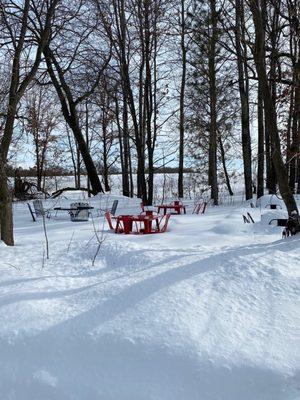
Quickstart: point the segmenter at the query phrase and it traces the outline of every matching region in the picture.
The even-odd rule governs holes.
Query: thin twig
[[[104,236],[104,218],[103,221],[101,232],[101,236],[99,238],[98,232],[97,232],[93,216],[92,217],[92,221],[94,233],[95,238],[96,237],[98,244],[97,249],[92,259],[92,266],[94,266],[95,262],[96,259],[99,253],[101,247],[103,243],[106,239],[106,236]]]
[[[5,263],[8,265],[19,271],[20,271],[20,268],[10,263]]]

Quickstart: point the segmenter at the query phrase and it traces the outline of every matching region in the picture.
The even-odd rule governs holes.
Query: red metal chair
[[[174,206],[178,205],[182,206],[183,205],[182,201],[178,200],[176,200],[172,202],[171,205],[176,205]]]
[[[193,211],[193,214],[204,214],[207,206],[207,202],[204,202],[200,203],[196,204],[196,205]]]
[[[162,233],[166,232],[168,226],[168,222],[170,218],[171,214],[167,214],[165,215],[161,218],[161,219],[159,223],[160,229],[159,227],[159,232]],[[163,224],[161,227],[162,222],[163,222]],[[164,220],[164,223],[163,221]]]
[[[174,209],[177,214],[181,214],[180,213],[181,208],[183,205],[182,201],[178,200],[174,200],[176,201],[172,201],[171,204],[173,207],[174,205]]]
[[[118,233],[122,233],[124,232],[126,234],[132,233],[133,224],[132,220],[129,215],[123,215],[122,217],[122,221],[123,225],[121,227],[121,222],[118,218],[117,227],[119,224],[120,228],[119,230],[118,228]]]
[[[145,211],[141,211],[140,215],[158,215],[158,212],[153,210],[143,210]]]
[[[115,230],[116,227],[113,226],[110,212],[108,211],[104,213],[105,217],[105,218],[108,224],[110,229],[113,230]]]
[[[120,233],[124,231],[124,227],[120,221],[117,221],[116,225],[114,226],[112,222],[112,218],[115,220],[117,220],[117,217],[112,217],[110,213],[108,210],[105,214],[105,218],[108,224],[110,229],[116,231],[116,230],[118,226],[118,233]]]

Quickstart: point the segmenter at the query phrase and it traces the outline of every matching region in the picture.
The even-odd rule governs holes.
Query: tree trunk
[[[5,170],[5,164],[1,162],[0,165],[0,214],[1,234],[1,238],[5,243],[6,245],[10,246],[14,246],[13,226],[13,222],[12,203],[11,195],[8,188],[6,171]]]
[[[119,101],[117,96],[115,100],[116,108],[116,119],[117,123],[119,144],[120,154],[120,158],[122,174],[122,192],[123,196],[130,197],[129,176],[129,157],[128,134],[128,118],[127,101],[125,96],[123,95],[122,123],[121,127]]]
[[[244,170],[245,190],[246,200],[252,199],[253,195],[252,168],[251,145],[249,107],[249,100],[248,81],[247,83],[248,75],[246,72],[247,67],[246,60],[242,53],[242,47],[241,43],[242,37],[241,26],[244,22],[244,15],[243,0],[236,0],[236,20],[235,37],[237,57],[238,76],[239,84],[239,89],[241,105],[241,115],[242,137],[242,147]]]
[[[218,206],[218,191],[217,168],[217,112],[216,107],[217,107],[216,84],[216,68],[215,64],[216,60],[217,26],[216,0],[210,0],[211,15],[212,25],[212,35],[210,39],[210,51],[208,63],[209,63],[210,108],[210,125],[209,148],[209,184],[211,188],[211,199],[213,199],[213,204]]]
[[[254,59],[258,76],[258,79],[261,86],[264,104],[266,126],[270,135],[271,140],[273,147],[273,161],[278,181],[280,193],[284,201],[289,215],[295,210],[298,214],[298,209],[293,195],[290,189],[288,181],[288,177],[282,157],[279,134],[277,124],[276,112],[272,98],[266,71],[265,58],[265,53],[264,30],[260,4],[260,0],[250,0],[249,4],[252,13],[255,29],[255,47],[253,50]]]
[[[107,123],[104,109],[103,111],[102,125],[103,137],[103,170],[104,190],[107,192],[111,191],[110,190],[109,180],[108,178],[109,174],[108,161],[107,139]]]
[[[258,104],[257,108],[258,130],[258,141],[257,164],[257,199],[264,195],[264,121],[263,102],[263,98],[262,93],[261,86],[262,85],[258,84]]]
[[[52,82],[56,90],[61,104],[64,117],[66,121],[73,133],[86,168],[87,173],[89,178],[92,190],[91,189],[92,194],[102,193],[104,192],[94,163],[92,159],[79,124],[76,106],[69,88],[65,80],[60,66],[49,46],[45,46],[44,53],[48,71]],[[58,78],[54,71],[54,66],[57,72]]]
[[[185,96],[186,74],[186,53],[187,53],[185,41],[185,33],[186,29],[185,24],[185,0],[181,0],[181,43],[182,65],[181,83],[180,90],[179,118],[179,155],[178,178],[178,197],[183,199],[184,193],[183,183],[184,161],[184,149],[185,117],[185,111],[184,107],[185,103]]]
[[[126,97],[123,97],[123,106],[122,119],[123,123],[122,136],[123,141],[124,161],[123,159],[124,166],[123,187],[123,195],[128,197],[130,196],[129,177],[129,152],[130,150],[129,145],[128,124],[128,110],[127,101]]]
[[[230,196],[233,196],[233,192],[231,186],[229,176],[226,165],[225,152],[222,140],[220,134],[218,137],[220,147],[222,163],[225,177],[226,185]]]
[[[300,193],[300,184],[299,186],[300,179],[299,175],[300,169],[300,113],[300,55],[299,60],[295,63],[294,70],[294,88],[295,86],[293,121],[292,135],[291,156],[293,159],[291,163],[291,168],[293,165],[293,174],[292,179],[290,176],[290,187],[291,185],[291,179],[293,184],[293,189],[297,180],[298,185],[297,189],[297,193]]]

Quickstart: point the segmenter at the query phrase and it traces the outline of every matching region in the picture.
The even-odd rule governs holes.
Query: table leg
[[[131,221],[127,219],[123,219],[124,231],[125,234],[129,234],[132,229],[132,221]]]
[[[160,228],[159,221],[160,220],[156,219],[156,226],[157,232],[160,232]]]
[[[183,206],[184,214],[186,214],[186,208],[187,207]]]
[[[149,234],[151,230],[151,221],[147,220],[144,220],[144,232],[145,234]]]
[[[120,222],[120,221],[118,218],[117,221],[115,229],[115,233],[118,233]]]

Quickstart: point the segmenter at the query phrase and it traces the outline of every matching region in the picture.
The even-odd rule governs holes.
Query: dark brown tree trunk
[[[299,175],[300,167],[300,55],[299,60],[295,63],[294,70],[294,108],[293,113],[292,136],[292,142],[290,148],[290,155],[291,159],[290,164],[290,186],[293,191],[295,190],[295,183],[298,182],[298,186],[297,191],[299,194],[300,190],[299,183],[300,179]]]
[[[77,180],[76,187],[79,189],[81,186],[81,156],[78,144],[76,142],[76,162],[77,176]]]
[[[144,95],[145,122],[147,154],[148,158],[148,167],[147,204],[152,206],[153,198],[154,168],[154,145],[152,127],[153,105],[152,81],[151,66],[151,49],[152,45],[151,40],[151,29],[152,28],[153,32],[152,34],[156,36],[155,25],[152,27],[150,28],[150,20],[149,22],[150,14],[150,3],[148,0],[144,2],[144,41],[145,65]]]
[[[5,170],[3,169],[3,165],[1,162],[0,167],[0,208],[1,230],[1,238],[7,245],[12,246],[14,245],[13,224],[13,220],[12,203],[11,194],[8,188],[7,181],[7,176]]]
[[[80,187],[78,186],[77,175],[77,166],[74,151],[71,141],[71,139],[68,127],[67,128],[67,135],[69,147],[71,155],[72,165],[73,166],[74,178],[75,188]]]
[[[252,167],[251,144],[249,109],[249,88],[246,59],[244,56],[242,49],[242,39],[245,46],[245,39],[243,34],[242,36],[242,26],[244,26],[244,13],[243,0],[235,0],[236,10],[236,20],[235,37],[237,57],[238,76],[239,84],[239,89],[241,105],[241,115],[242,137],[242,148],[244,169],[245,191],[247,201],[253,197]]]
[[[267,117],[265,113],[265,132],[266,154],[266,186],[269,192],[269,194],[275,194],[276,192],[276,178],[274,165],[273,160],[273,146],[271,140],[271,135],[269,131]]]
[[[293,118],[294,106],[294,89],[292,86],[290,94],[289,111],[287,126],[286,141],[286,166],[287,172],[289,176],[289,182],[291,190],[294,191],[295,187],[295,183],[292,179],[291,181],[290,170],[290,163],[292,160],[291,153],[292,133]]]
[[[291,136],[291,141],[287,151],[289,155],[288,163],[289,179],[289,184],[292,191],[293,193],[295,190],[296,179],[297,169],[297,155],[299,151],[298,135],[299,135],[297,131],[297,117],[296,108],[294,104],[293,111],[292,122],[291,131],[292,135]]]
[[[258,141],[257,164],[257,199],[264,195],[264,122],[263,101],[263,97],[260,83],[258,85],[258,104],[257,108],[258,130]]]
[[[211,188],[211,197],[214,205],[218,205],[218,190],[217,167],[217,112],[216,108],[217,106],[216,83],[216,54],[217,32],[217,21],[216,4],[216,0],[210,0],[211,17],[212,25],[212,31],[210,40],[209,65],[210,109],[210,125],[209,148],[209,184]]]
[[[0,148],[0,214],[1,234],[1,238],[5,243],[7,245],[12,246],[14,245],[13,224],[12,203],[11,194],[8,187],[8,180],[6,172],[7,158],[9,149],[12,139],[15,117],[18,103],[23,93],[18,94],[20,67],[20,59],[24,44],[26,34],[29,9],[29,1],[25,0],[24,6],[21,29],[13,60],[9,94],[9,102],[7,110],[6,120]]]
[[[288,177],[284,163],[282,158],[280,141],[277,123],[276,112],[272,98],[266,71],[265,58],[264,26],[262,17],[260,0],[250,0],[249,3],[255,27],[255,47],[253,50],[254,59],[258,76],[259,84],[260,82],[264,103],[264,105],[266,126],[270,135],[271,141],[273,148],[273,161],[278,181],[280,193],[284,201],[289,215],[295,210],[295,211],[299,212],[293,195],[290,189],[288,181]]]
[[[128,111],[127,100],[125,96],[123,98],[123,106],[122,117],[123,125],[122,134],[123,144],[124,158],[123,162],[124,166],[123,189],[123,195],[129,197],[130,197],[131,193],[129,183],[129,162],[130,164],[129,154],[130,150],[129,145],[128,121]]]
[[[181,0],[181,30],[180,34],[181,42],[182,69],[181,80],[180,93],[179,116],[179,155],[178,178],[178,197],[181,198],[184,196],[183,180],[184,164],[184,145],[185,123],[185,97],[186,75],[186,54],[187,52],[185,40],[186,29],[185,10],[185,0]]]
[[[145,116],[143,83],[143,78],[145,62],[143,49],[140,48],[138,94],[138,107],[136,107],[135,100],[135,95],[132,86],[132,82],[130,78],[129,68],[128,45],[128,21],[125,9],[125,0],[112,0],[113,14],[114,22],[116,26],[115,32],[112,31],[111,24],[107,21],[107,17],[102,11],[101,2],[97,3],[99,12],[102,17],[105,30],[115,49],[118,58],[121,80],[123,94],[126,98],[128,109],[130,113],[133,131],[133,142],[136,148],[137,164],[137,196],[141,198],[146,205],[148,201],[147,196],[147,186],[145,172]],[[142,19],[142,8],[145,2],[136,2],[138,20]],[[140,30],[139,35],[143,37],[143,24],[139,24]],[[140,42],[142,47],[143,41]],[[129,152],[129,160],[131,156]],[[131,172],[129,177],[132,177]],[[131,171],[131,164],[129,168]]]
[[[277,182],[274,164],[273,159],[273,153],[274,145],[272,142],[272,132],[269,132],[269,126],[266,113],[265,114],[265,134],[266,156],[266,186],[270,194],[275,194]],[[275,70],[274,45],[275,47],[274,38],[274,28],[271,37],[273,38],[271,44],[273,56],[271,58],[270,75],[269,77],[271,81],[270,92],[275,108],[276,100],[276,85],[275,81],[276,79]],[[267,0],[261,0],[260,4],[261,8],[262,28],[261,39],[265,44],[265,33],[267,29],[268,23],[268,15]],[[265,50],[263,54],[266,58]],[[265,57],[263,61],[265,63]],[[276,112],[275,114],[277,119]],[[274,81],[272,84],[272,80]]]
[[[85,104],[85,135],[86,145],[89,152],[90,152],[90,147],[89,128],[89,118],[88,105],[88,101],[86,101]],[[86,186],[88,190],[88,197],[91,197],[91,188],[89,176],[87,173],[86,180]]]
[[[230,180],[226,165],[226,161],[225,152],[222,140],[220,134],[218,137],[220,148],[222,162],[225,178],[227,188],[230,196],[233,196],[233,192],[231,187]]]
[[[21,55],[23,50],[26,37],[26,33],[28,28],[28,19],[30,4],[30,0],[25,0],[24,3],[20,29],[18,36],[15,42],[9,93],[9,97],[5,125],[0,147],[0,211],[1,239],[8,245],[14,245],[13,228],[13,221],[11,197],[7,183],[6,168],[7,158],[10,145],[12,140],[14,124],[17,107],[28,86],[32,81],[35,76],[41,61],[41,55],[49,39],[52,19],[58,0],[54,0],[48,4],[47,12],[45,16],[43,29],[40,36],[40,40],[36,50],[33,63],[29,71],[20,82]],[[7,28],[12,32],[11,27]]]
[[[109,178],[108,156],[107,141],[107,123],[105,114],[105,110],[103,110],[102,126],[103,144],[103,172],[102,172],[104,183],[104,189],[106,192],[110,191]]]
[[[116,114],[116,118],[118,130],[119,149],[120,153],[120,157],[122,176],[122,194],[127,197],[130,197],[129,179],[128,156],[128,143],[127,139],[128,135],[128,117],[126,97],[125,99],[123,95],[122,123],[121,127],[119,101],[117,97],[115,98]],[[126,111],[125,109],[126,106]]]
[[[80,127],[75,103],[69,87],[65,80],[60,66],[49,46],[45,46],[44,53],[49,75],[58,95],[61,104],[64,117],[66,121],[73,133],[86,168],[87,173],[89,178],[92,190],[90,191],[95,195],[98,193],[104,192],[94,163],[92,159],[86,142]],[[57,76],[54,70],[55,67],[57,74]]]

